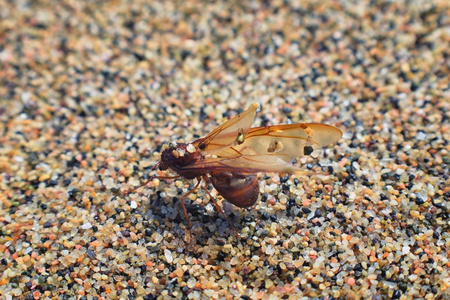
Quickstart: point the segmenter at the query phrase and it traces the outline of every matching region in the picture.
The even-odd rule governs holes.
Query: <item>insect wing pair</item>
[[[192,143],[196,150],[201,153],[202,159],[183,167],[183,171],[195,173],[207,170],[213,185],[224,198],[235,205],[241,207],[249,207],[255,203],[259,194],[258,182],[256,173],[261,172],[288,173],[303,175],[307,172],[291,164],[292,160],[301,156],[310,154],[316,149],[335,142],[342,136],[341,131],[335,127],[323,124],[312,123],[308,124],[304,123],[250,128],[259,107],[259,104],[253,104],[245,111],[236,117],[225,122],[205,137],[197,140]]]

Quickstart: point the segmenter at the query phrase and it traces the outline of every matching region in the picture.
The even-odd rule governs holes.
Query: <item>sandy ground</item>
[[[147,299],[164,298],[205,299],[297,299],[302,296],[320,299],[408,299],[413,298],[448,299],[450,282],[449,188],[449,109],[450,3],[446,1],[242,1],[118,1],[0,1],[0,233],[0,299]],[[228,222],[217,212],[203,189],[189,196],[186,203],[193,229],[188,233],[186,219],[180,207],[180,197],[194,186],[195,180],[157,180],[129,195],[122,193],[148,178],[165,142],[192,142],[255,102],[263,105],[254,122],[256,127],[282,123],[315,122],[331,124],[343,130],[344,136],[336,143],[295,163],[310,172],[308,176],[259,175],[261,197],[252,209],[240,209],[223,200],[211,186],[207,187],[229,215],[241,238],[237,240]]]

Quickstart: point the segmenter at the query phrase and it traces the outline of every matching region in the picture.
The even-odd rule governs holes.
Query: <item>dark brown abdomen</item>
[[[251,174],[231,173],[227,172],[225,173],[212,174],[211,179],[212,184],[217,190],[226,200],[235,205],[239,207],[244,208],[252,206],[257,200],[259,193],[259,184],[257,176],[255,174]]]

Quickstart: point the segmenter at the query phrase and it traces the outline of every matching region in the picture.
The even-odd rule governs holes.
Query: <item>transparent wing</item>
[[[315,149],[335,142],[342,136],[342,132],[338,129],[332,126],[321,124],[293,124],[264,127],[251,128],[241,143],[233,143],[228,147],[220,147],[205,154],[204,159],[183,168],[183,170],[205,170],[209,172],[217,171],[222,172],[226,171],[247,173],[268,172],[285,173],[304,174],[304,171],[290,164],[292,160],[302,155],[309,154]]]
[[[276,173],[289,173],[299,175],[307,174],[308,172],[301,169],[283,160],[276,156],[270,155],[245,155],[247,156],[242,156],[215,158],[207,158],[194,164],[183,167],[183,171],[195,171],[204,170],[208,173],[234,172],[245,173],[271,172]]]
[[[287,162],[291,162],[294,159],[304,155],[308,155],[315,150],[328,145],[334,143],[340,139],[342,135],[341,131],[335,127],[323,124],[311,123],[301,123],[297,124],[290,124],[251,128],[245,138],[243,143],[233,147],[242,155],[246,155],[263,154],[274,155]],[[218,156],[224,156],[220,153],[217,153]]]
[[[236,142],[238,136],[244,137],[249,131],[250,127],[253,122],[256,112],[260,106],[258,104],[254,103],[246,110],[237,116],[223,123],[209,134],[204,137],[199,139],[192,143],[193,145],[202,151],[213,151],[213,150],[229,146]]]

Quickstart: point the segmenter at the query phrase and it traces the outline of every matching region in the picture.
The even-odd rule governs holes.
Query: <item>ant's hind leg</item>
[[[210,198],[213,201],[214,205],[219,212],[219,213],[223,215],[223,216],[230,226],[232,230],[233,230],[238,241],[239,241],[240,237],[238,232],[234,226],[230,219],[225,213],[215,199],[210,193],[207,189],[207,185],[203,187],[203,188]],[[205,175],[204,179],[208,185],[209,181],[209,180]]]

